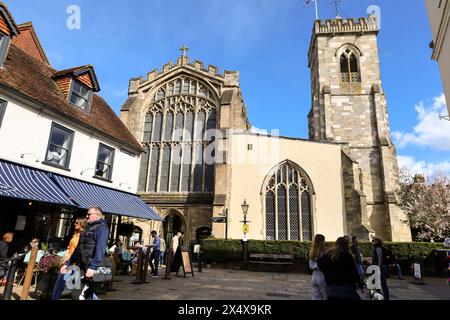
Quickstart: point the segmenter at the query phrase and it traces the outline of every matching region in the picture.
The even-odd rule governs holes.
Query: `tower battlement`
[[[332,19],[328,19],[324,21],[320,20],[316,20],[314,24],[313,36],[321,34],[338,33],[344,33],[367,32],[378,32],[379,30],[376,15],[373,14],[366,18],[359,18],[356,22],[356,20],[352,18],[346,19],[340,18]]]
[[[138,88],[148,83],[153,81],[158,78],[163,76],[175,69],[182,67],[201,73],[202,75],[212,77],[226,84],[231,85],[239,81],[239,71],[230,71],[224,70],[223,73],[219,73],[218,67],[212,65],[208,65],[206,69],[203,62],[196,60],[191,64],[189,56],[182,56],[177,59],[177,63],[175,64],[171,62],[167,63],[163,66],[161,70],[155,69],[148,73],[146,78],[143,77],[133,78],[130,80],[129,89],[129,93],[137,93]]]

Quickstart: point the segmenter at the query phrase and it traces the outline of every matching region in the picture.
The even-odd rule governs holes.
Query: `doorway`
[[[182,229],[183,224],[181,219],[176,213],[172,212],[170,214],[166,216],[163,222],[163,234],[165,242],[166,242],[167,248],[170,246],[171,242],[172,239],[175,234],[180,231],[184,231]]]

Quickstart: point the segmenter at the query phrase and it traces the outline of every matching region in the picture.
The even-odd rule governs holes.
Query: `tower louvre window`
[[[361,78],[358,63],[358,59],[354,52],[350,49],[346,49],[340,56],[340,65],[341,81],[348,83],[357,83],[361,82]]]

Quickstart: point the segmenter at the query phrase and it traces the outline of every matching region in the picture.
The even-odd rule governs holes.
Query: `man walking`
[[[381,280],[381,286],[383,291],[383,295],[385,300],[390,300],[389,291],[386,280],[388,272],[387,260],[389,259],[389,255],[387,249],[382,246],[382,240],[379,238],[373,238],[372,242],[375,249],[374,250],[372,262],[373,265],[378,265],[381,272],[380,276]]]
[[[351,251],[354,258],[357,270],[362,280],[364,279],[365,270],[364,270],[362,253],[359,245],[359,241],[357,236],[352,236],[351,241]]]
[[[152,277],[158,277],[158,272],[160,253],[160,245],[161,243],[160,238],[155,230],[151,231],[151,235],[153,238],[153,242],[151,246],[153,249],[150,256],[150,265],[151,269]],[[154,260],[154,265],[153,263]]]
[[[79,241],[74,253],[66,263],[61,268],[60,273],[64,274],[69,265],[76,264],[80,269],[85,278],[85,286],[79,299],[92,299],[93,295],[93,277],[104,256],[109,235],[109,227],[104,219],[102,210],[98,207],[90,207],[86,216],[87,220],[87,225],[84,231],[81,233]]]

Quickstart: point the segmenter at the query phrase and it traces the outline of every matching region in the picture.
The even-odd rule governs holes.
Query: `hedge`
[[[307,262],[311,244],[310,240],[306,242],[292,241],[277,241],[255,240],[248,240],[248,253],[275,254],[288,254],[293,255],[295,260],[302,262]],[[242,259],[242,249],[241,240],[205,239],[203,242],[205,259],[209,262],[225,262],[233,260],[238,260]],[[406,258],[412,261],[425,263],[429,261],[431,253],[436,249],[440,249],[444,248],[442,243],[409,242],[405,243],[384,242],[383,245],[391,250],[395,254],[397,258]],[[369,242],[360,242],[361,251],[364,257],[372,257],[373,253],[373,245]],[[333,247],[333,242],[327,242],[327,248]]]

